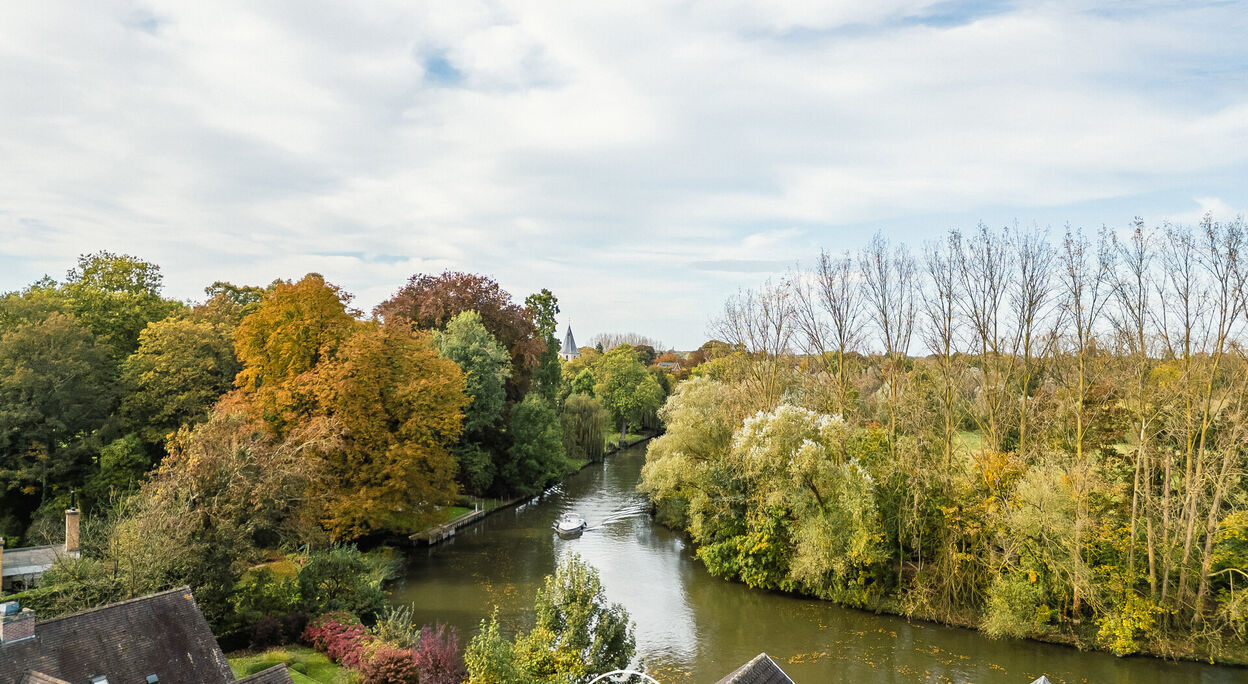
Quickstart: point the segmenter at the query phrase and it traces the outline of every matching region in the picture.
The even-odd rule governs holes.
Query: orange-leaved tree
[[[448,449],[459,438],[467,399],[464,376],[454,362],[437,355],[429,333],[414,331],[404,322],[382,325],[364,324],[339,347],[333,360],[322,362],[308,383],[317,404],[315,420],[327,421],[342,436],[341,447],[326,453],[325,475],[330,488],[322,502],[323,524],[335,538],[352,538],[383,529],[410,532],[428,522],[437,506],[452,504],[457,496],[455,460]]]
[[[351,296],[327,282],[319,274],[309,274],[296,283],[278,283],[265,293],[259,307],[242,320],[235,332],[235,349],[242,368],[234,383],[247,394],[252,408],[280,434],[286,434],[302,419],[311,416],[315,408],[313,395],[304,385],[309,379],[308,375],[324,360],[333,358],[337,349],[361,324],[346,307]]]

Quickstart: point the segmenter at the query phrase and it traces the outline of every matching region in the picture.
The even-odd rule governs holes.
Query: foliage
[[[70,315],[53,313],[41,321],[20,324],[0,336],[0,502],[5,510],[21,514],[34,508],[51,493],[84,481],[100,430],[104,428],[115,403],[116,394],[107,369],[107,351],[95,345],[91,333]]]
[[[365,626],[353,615],[347,612],[330,612],[311,621],[305,630],[302,638],[317,650],[324,653],[334,662],[353,668],[359,668],[367,656],[367,649],[374,639]]]
[[[638,359],[636,352],[629,345],[620,345],[607,352],[594,369],[599,381],[595,388],[595,395],[599,397],[614,419],[621,427],[622,435],[627,425],[640,430],[648,414],[652,414],[658,409],[664,399],[662,389]]]
[[[510,643],[500,635],[497,616],[482,622],[481,630],[468,646],[466,660],[470,684],[508,684],[524,682],[570,682],[586,681],[601,673],[626,667],[635,653],[634,628],[625,609],[619,604],[608,604],[597,570],[574,555],[561,564],[538,591],[535,601],[536,626]]]
[[[465,652],[465,663],[468,674],[467,684],[527,684],[535,680],[527,675],[517,661],[514,646],[501,635],[496,613],[488,620],[482,620],[478,633],[469,643]]]
[[[386,595],[383,589],[384,583],[394,577],[396,572],[394,562],[383,557],[371,556],[362,553],[352,546],[335,545],[328,550],[310,555],[298,573],[296,580],[302,609],[309,614],[344,612],[368,618],[381,614],[386,604]]]
[[[314,396],[304,384],[305,376],[324,359],[331,359],[358,324],[346,308],[349,296],[316,274],[309,274],[296,283],[279,283],[266,292],[259,307],[239,324],[234,336],[236,353],[242,368],[236,379],[236,385],[248,393],[251,403],[265,420],[281,433],[290,430],[296,422],[311,415],[314,408]]]
[[[344,341],[333,358],[318,366],[306,385],[315,401],[316,425],[342,437],[337,447],[323,452],[323,470],[330,488],[321,502],[323,523],[334,537],[351,538],[391,526],[395,515],[411,508],[417,520],[433,516],[437,506],[452,504],[458,495],[455,479],[455,463],[448,449],[460,435],[465,397],[463,376],[454,363],[435,354],[429,334],[415,332],[402,322],[379,326],[362,326]]]
[[[360,684],[417,684],[419,680],[417,668],[413,660],[411,651],[379,641],[372,646],[360,664]]]
[[[419,631],[419,641],[412,654],[421,684],[459,684],[464,681],[466,674],[464,661],[459,652],[459,639],[455,628],[438,623],[432,626],[426,625]]]
[[[469,435],[476,435],[493,426],[500,418],[506,396],[504,384],[511,374],[510,359],[506,351],[485,328],[478,313],[474,311],[466,311],[455,316],[446,325],[445,330],[434,333],[434,339],[441,355],[455,362],[466,376],[466,392],[472,401],[465,410],[463,431]]]
[[[152,464],[137,435],[131,434],[115,440],[100,450],[98,458],[98,470],[87,482],[85,492],[88,498],[95,502],[105,502],[115,495],[125,495],[136,489]]]
[[[601,461],[604,455],[609,415],[597,399],[581,394],[574,394],[566,400],[561,417],[563,443],[567,458],[576,461]]]
[[[578,373],[573,380],[571,387],[571,393],[585,396],[594,397],[594,390],[597,380],[591,369],[586,368]]]
[[[159,321],[181,308],[178,303],[163,299],[160,293],[163,278],[158,266],[131,256],[103,251],[80,256],[76,267],[68,272],[62,288],[68,305],[68,310],[104,345],[114,350],[115,358],[119,360],[137,349],[141,331],[150,323]]]
[[[169,318],[149,325],[139,333],[137,350],[122,363],[121,380],[128,391],[121,404],[122,413],[147,444],[162,444],[168,435],[184,425],[193,425],[205,419],[215,402],[231,388],[240,367],[234,355],[232,330],[224,325],[184,318]]]
[[[512,359],[512,372],[508,385],[508,398],[517,400],[526,393],[546,345],[546,338],[538,334],[532,312],[513,303],[510,295],[493,280],[481,275],[456,272],[445,272],[439,275],[416,274],[392,298],[374,308],[374,314],[386,322],[399,319],[407,320],[420,329],[441,329],[455,316],[466,311],[476,311],[481,317],[483,325],[510,354]]]
[[[532,394],[513,409],[511,425],[512,446],[509,452],[509,459],[500,470],[499,478],[509,490],[524,494],[534,494],[543,490],[562,475],[567,462],[564,451],[561,423],[553,405],[536,394]]]
[[[560,310],[556,296],[547,289],[543,288],[540,293],[532,294],[525,299],[525,307],[532,315],[537,331],[538,337],[545,341],[545,347],[542,351],[534,378],[533,389],[549,401],[555,401],[558,395],[561,379],[561,366],[559,356],[561,345],[557,339],[556,317]]]

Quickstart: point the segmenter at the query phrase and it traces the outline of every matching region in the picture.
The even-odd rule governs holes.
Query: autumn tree
[[[316,404],[312,423],[324,422],[329,433],[341,435],[340,447],[325,451],[323,471],[328,489],[321,504],[324,525],[335,538],[351,538],[382,529],[416,531],[435,514],[436,507],[453,503],[459,491],[455,483],[456,465],[449,449],[461,435],[464,409],[468,402],[463,374],[453,362],[437,354],[430,334],[412,330],[408,324],[398,321],[379,326],[361,324],[351,336],[342,341],[333,358],[318,365],[306,386]]]
[[[511,296],[496,281],[481,275],[448,271],[439,275],[415,274],[395,295],[375,308],[373,313],[383,321],[404,318],[420,329],[440,329],[457,315],[465,311],[478,311],[485,327],[511,354],[513,369],[508,384],[508,399],[517,400],[527,392],[543,353],[547,349],[546,340],[539,334],[531,312],[513,302]]]
[[[278,283],[265,294],[258,308],[239,323],[234,337],[236,354],[242,367],[234,383],[251,397],[251,403],[269,423],[284,433],[298,420],[311,414],[314,409],[315,397],[305,386],[306,377],[321,361],[333,358],[339,347],[360,325],[346,308],[351,296],[329,284],[319,274],[309,274],[296,283]]]

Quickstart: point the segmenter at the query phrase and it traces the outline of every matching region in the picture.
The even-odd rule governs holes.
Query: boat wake
[[[615,523],[649,514],[649,503],[645,501],[638,501],[619,508],[603,517],[597,524],[586,528],[586,531],[592,531],[601,529]]]

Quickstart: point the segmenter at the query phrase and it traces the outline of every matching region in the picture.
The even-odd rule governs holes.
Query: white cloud
[[[897,2],[869,3],[654,2],[553,4],[536,2],[202,3],[114,1],[82,4],[57,1],[0,5],[0,157],[0,289],[17,288],[46,271],[59,276],[78,253],[103,248],[134,253],[162,264],[171,294],[193,298],[212,279],[258,282],[318,271],[355,293],[366,310],[417,271],[460,269],[492,274],[519,297],[545,286],[554,290],[585,339],[598,330],[635,330],[687,348],[700,344],[705,320],[736,287],[761,280],[765,269],[809,257],[819,247],[854,248],[877,227],[1011,215],[1025,222],[1056,214],[1080,224],[1124,223],[1145,210],[1184,221],[1246,205],[1248,155],[1248,13],[1242,4],[1118,5]]]

